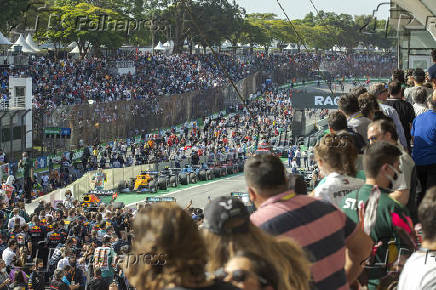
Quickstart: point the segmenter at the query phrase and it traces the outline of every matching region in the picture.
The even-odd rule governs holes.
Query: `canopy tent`
[[[67,47],[67,49],[74,49],[77,45],[77,43],[75,42],[71,42]]]
[[[0,45],[12,45],[12,43],[5,37],[4,37],[2,33],[0,31]]]
[[[171,43],[168,41],[166,42],[162,45],[164,48],[168,48],[168,50],[171,46]]]
[[[18,39],[13,45],[10,49],[10,50],[14,50],[15,48],[16,47],[21,46],[21,51],[24,53],[35,53],[35,52],[27,43],[22,34],[21,33]]]
[[[291,44],[291,43],[287,45],[285,49],[284,47],[284,50],[292,50],[297,49],[297,45],[295,44]]]
[[[79,48],[80,47],[76,46],[68,53],[73,54],[79,54],[80,52]]]
[[[223,49],[231,47],[232,45],[230,41],[227,40],[225,41],[221,44],[221,48],[223,48]]]
[[[41,51],[38,46],[33,40],[31,34],[29,33],[26,38],[26,42],[28,45],[29,46],[36,52],[40,52]]]
[[[158,45],[153,49],[156,50],[166,50],[166,49],[159,40]]]

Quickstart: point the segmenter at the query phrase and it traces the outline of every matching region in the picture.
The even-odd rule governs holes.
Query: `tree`
[[[98,51],[101,45],[105,45],[108,48],[117,48],[121,46],[123,39],[122,35],[128,31],[129,27],[129,23],[127,18],[121,16],[112,10],[98,7],[91,4],[83,3],[78,4],[55,7],[53,8],[58,12],[56,17],[52,17],[49,29],[44,32],[41,37],[49,40],[55,43],[59,43],[66,44],[72,41],[77,43],[80,53],[83,57],[87,53],[91,45]]]
[[[4,32],[5,34],[12,30],[19,30],[24,31],[23,23],[24,25],[24,14],[29,8],[29,0],[4,0],[1,6],[2,10],[0,14],[0,31]]]

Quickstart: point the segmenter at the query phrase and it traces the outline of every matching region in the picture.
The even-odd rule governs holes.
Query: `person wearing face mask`
[[[407,257],[416,247],[412,236],[414,231],[413,224],[407,210],[388,195],[392,192],[388,189],[399,171],[399,158],[402,154],[399,148],[382,140],[368,146],[364,153],[363,163],[366,179],[365,185],[345,196],[342,200],[340,207],[347,216],[362,227],[365,232],[370,235],[374,243],[372,254],[366,261],[364,273],[368,280],[368,289],[375,289],[379,286],[387,287],[390,281],[398,281],[401,265]]]
[[[368,139],[371,144],[382,141],[385,141],[395,146],[401,150],[402,154],[399,158],[400,162],[400,169],[396,174],[397,178],[391,180],[393,192],[389,196],[408,208],[413,221],[416,221],[417,214],[416,195],[416,184],[417,176],[415,163],[410,156],[398,142],[398,137],[393,123],[387,120],[378,120],[370,124],[368,128]]]

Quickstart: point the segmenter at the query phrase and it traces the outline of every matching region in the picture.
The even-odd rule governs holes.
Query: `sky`
[[[387,1],[379,0],[312,0],[315,6],[318,10],[322,10],[330,12],[334,12],[338,14],[343,13],[354,15],[371,14],[373,10],[375,10],[378,4]],[[279,18],[286,18],[279,7],[276,0],[236,0],[237,4],[246,9],[247,13],[273,13],[277,14]],[[285,11],[291,20],[304,18],[307,13],[312,12],[316,15],[316,12],[311,3],[310,0],[279,0]],[[380,6],[379,11],[375,13],[378,19],[387,19],[389,12],[389,5]]]

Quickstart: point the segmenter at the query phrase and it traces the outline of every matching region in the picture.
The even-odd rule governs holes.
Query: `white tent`
[[[21,51],[24,53],[33,53],[35,52],[26,42],[22,34],[20,34],[20,37],[18,39],[10,49],[10,50],[14,50],[15,47],[20,46],[21,46]]]
[[[28,45],[29,46],[36,52],[40,52],[41,51],[38,46],[33,40],[31,34],[29,33],[26,38],[26,42]]]
[[[69,49],[74,49],[77,45],[77,43],[76,42],[72,42],[66,47]]]
[[[232,45],[230,41],[227,40],[223,42],[221,46],[221,48],[225,49],[226,48],[233,46]]]
[[[166,49],[159,40],[158,45],[153,49],[156,50],[166,50]]]
[[[294,44],[290,44],[292,43],[288,44],[286,48],[283,49],[285,50],[292,50],[297,49],[297,46]]]
[[[166,42],[162,45],[165,49],[166,47],[168,50],[171,46],[171,43],[168,41]]]
[[[79,54],[80,52],[79,48],[80,47],[76,46],[68,53],[73,54]]]
[[[2,33],[0,31],[0,45],[11,45],[12,43],[5,37],[4,37]]]

